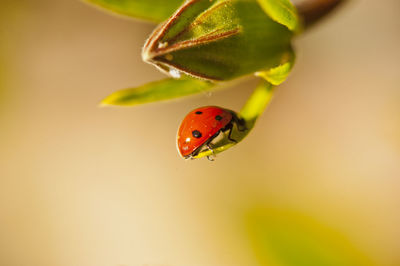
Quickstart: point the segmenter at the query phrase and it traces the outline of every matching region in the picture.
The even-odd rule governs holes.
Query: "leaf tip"
[[[110,104],[106,102],[104,100],[100,102],[100,104],[99,102],[97,106],[100,108],[104,108],[109,106]]]
[[[102,108],[111,106],[116,105],[116,102],[115,93],[113,93],[109,95],[102,100],[98,103],[98,107]]]

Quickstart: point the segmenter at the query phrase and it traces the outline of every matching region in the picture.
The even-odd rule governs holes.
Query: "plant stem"
[[[264,111],[272,99],[274,86],[266,81],[262,80],[261,79],[260,83],[251,95],[244,106],[240,112],[241,117],[246,121],[246,126],[249,131],[254,125],[257,119]]]
[[[298,11],[299,15],[303,21],[304,28],[307,29],[311,26],[318,22],[325,17],[335,9],[341,4],[348,0],[293,0],[293,3],[296,7]]]

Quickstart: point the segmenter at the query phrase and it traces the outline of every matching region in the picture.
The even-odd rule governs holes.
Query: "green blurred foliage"
[[[5,82],[6,74],[5,76],[6,66],[6,47],[5,43],[6,37],[6,27],[5,22],[7,18],[6,14],[8,9],[6,8],[1,8],[0,11],[0,102],[3,97],[4,92],[5,88]],[[8,7],[7,2],[6,0],[5,6]]]
[[[13,31],[13,27],[19,22],[24,15],[25,9],[27,4],[27,0],[14,1],[10,0],[2,0],[2,6],[0,9],[0,101],[6,98],[5,93],[10,93],[10,90],[5,87],[10,86],[10,81],[14,79],[15,71],[14,72],[15,62],[15,56],[18,52],[13,39],[15,35]],[[4,106],[1,104],[0,108]]]
[[[256,255],[260,262],[260,265],[271,265],[272,262],[279,265],[290,266],[367,266],[376,264],[369,257],[358,249],[348,238],[337,231],[323,224],[312,218],[296,212],[289,210],[262,208],[256,208],[248,213],[246,217],[246,223],[251,241]]]

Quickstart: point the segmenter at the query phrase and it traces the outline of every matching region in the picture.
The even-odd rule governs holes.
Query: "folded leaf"
[[[110,95],[101,102],[101,105],[131,106],[158,101],[168,100],[207,91],[214,87],[213,83],[185,77],[181,79],[174,79],[170,78],[150,83],[134,88],[118,91]]]
[[[259,261],[259,265],[311,266],[372,266],[377,265],[368,254],[359,249],[349,238],[333,228],[318,221],[313,218],[289,209],[255,208],[246,215],[246,223],[251,242],[256,255]]]
[[[183,2],[183,0],[83,0],[83,1],[91,3],[112,12],[131,17],[149,21],[157,23],[161,22],[168,18]]]
[[[193,158],[202,158],[202,157],[215,155],[224,151],[232,147],[242,141],[250,132],[253,128],[256,121],[264,111],[272,99],[274,86],[271,84],[263,80],[258,86],[247,101],[245,105],[242,109],[238,116],[245,120],[246,130],[240,130],[237,128],[233,128],[231,138],[236,140],[236,144],[227,138],[225,138],[212,147],[213,151],[207,150],[202,151],[197,155]]]
[[[265,12],[275,21],[285,26],[292,31],[297,31],[299,27],[299,21],[297,11],[296,9],[290,1],[291,0],[257,0]]]

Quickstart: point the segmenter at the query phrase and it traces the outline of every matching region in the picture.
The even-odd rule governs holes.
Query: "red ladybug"
[[[180,154],[184,159],[192,158],[198,154],[202,150],[206,147],[211,150],[210,143],[214,139],[222,132],[229,132],[228,138],[235,143],[236,141],[230,137],[233,126],[236,124],[239,130],[243,130],[245,128],[243,119],[239,118],[237,114],[233,111],[214,106],[207,106],[198,108],[190,112],[184,119],[181,124],[177,134],[177,147]]]

